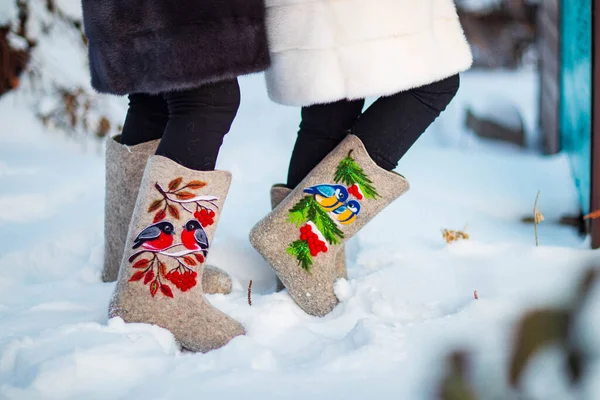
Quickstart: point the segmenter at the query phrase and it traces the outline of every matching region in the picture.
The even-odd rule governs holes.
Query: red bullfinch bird
[[[201,250],[205,257],[206,257],[209,246],[208,239],[205,231],[199,221],[194,219],[187,222],[181,235],[182,242],[185,247],[190,250]]]
[[[174,227],[172,223],[163,221],[147,227],[138,235],[134,241],[133,249],[137,249],[141,246],[145,249],[152,251],[161,251],[171,246],[174,240]]]

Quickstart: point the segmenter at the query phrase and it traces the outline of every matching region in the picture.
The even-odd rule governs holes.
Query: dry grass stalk
[[[462,231],[457,231],[445,229],[442,232],[443,237],[448,244],[461,240],[466,240],[470,239],[470,237],[466,232]]]
[[[536,247],[539,246],[539,240],[537,226],[539,224],[545,220],[545,218],[541,212],[539,210],[537,206],[541,192],[539,191],[538,191],[534,205],[534,209],[533,213],[534,217],[533,219],[534,225],[534,230],[536,242]]]
[[[253,282],[254,281],[250,280],[248,288],[248,302],[249,306],[252,306],[252,288]]]
[[[106,136],[110,133],[111,127],[110,121],[105,117],[102,117],[98,123],[98,127],[96,131],[96,135],[100,138],[102,138]]]
[[[585,216],[584,215],[584,220],[588,220],[589,219],[593,220],[600,219],[600,210],[597,210],[593,212]]]
[[[94,95],[88,92],[83,88],[70,89],[55,87],[55,95],[59,95],[61,101],[49,110],[39,113],[38,116],[45,126],[50,127],[57,128],[71,134],[76,133],[81,133],[85,134],[92,133],[98,138],[102,138],[111,134],[113,127],[107,116],[100,116],[97,122],[93,120],[94,99]]]
[[[20,49],[13,49],[9,42],[8,35],[13,34],[8,26],[0,27],[0,95],[18,87],[20,83],[19,76],[25,69],[29,61],[29,48],[24,50]]]

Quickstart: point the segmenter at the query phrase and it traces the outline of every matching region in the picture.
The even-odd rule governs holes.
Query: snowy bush
[[[119,100],[99,95],[90,87],[86,42],[82,27],[81,6],[79,0],[12,0],[2,5],[0,21],[4,21],[4,27],[0,32],[0,53],[12,58],[9,68],[0,71],[0,95],[9,90],[16,90],[20,101],[27,102],[32,112],[49,128],[72,134],[102,137],[116,132],[118,128],[116,121],[122,119],[123,107]]]
[[[586,340],[586,329],[589,325],[587,312],[593,297],[593,290],[597,283],[600,269],[593,269],[586,273],[569,301],[561,307],[532,310],[523,316],[517,325],[514,335],[513,346],[508,367],[507,376],[510,387],[492,384],[495,379],[488,375],[480,383],[473,379],[470,369],[472,356],[464,351],[456,351],[448,357],[448,370],[440,385],[439,393],[442,400],[472,400],[492,398],[542,398],[536,393],[541,391],[535,387],[535,378],[528,374],[530,367],[542,358],[548,362],[559,366],[560,377],[552,382],[545,381],[544,385],[555,393],[562,391],[571,393],[576,398],[585,398],[585,391],[581,386],[600,360],[592,342]],[[561,384],[566,387],[560,388]]]

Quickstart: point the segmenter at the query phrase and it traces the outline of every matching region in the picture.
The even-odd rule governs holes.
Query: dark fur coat
[[[93,88],[101,92],[115,94],[144,93],[155,94],[198,87],[204,83],[217,81],[263,70],[270,64],[264,21],[265,8],[262,0],[82,0],[85,30],[89,43],[89,56]]]

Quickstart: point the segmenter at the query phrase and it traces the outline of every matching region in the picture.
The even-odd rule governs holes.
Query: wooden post
[[[593,70],[592,87],[593,87],[592,138],[592,156],[591,187],[591,211],[600,210],[600,0],[593,0],[592,11]],[[600,248],[600,220],[592,220],[591,224],[592,244],[593,248]]]
[[[554,154],[560,151],[559,117],[560,85],[560,9],[559,0],[544,0],[540,6],[537,25],[538,33],[538,41],[540,56],[540,102],[539,106],[541,130],[544,136],[543,148],[546,154]]]

